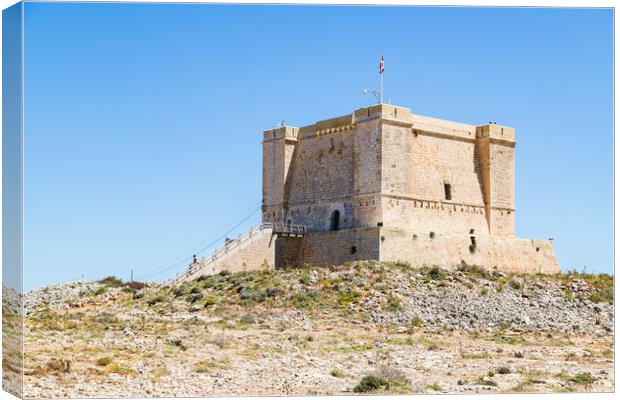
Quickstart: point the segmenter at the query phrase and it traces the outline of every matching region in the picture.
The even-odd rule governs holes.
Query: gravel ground
[[[357,263],[334,268],[218,275],[178,287],[150,286],[137,290],[122,283],[71,282],[26,293],[24,297],[26,320],[25,397],[103,397],[350,394],[365,375],[377,375],[390,384],[375,389],[380,393],[423,393],[613,391],[613,305],[608,302],[608,289],[599,277],[582,275],[534,276],[490,274],[469,267],[458,271],[416,269],[400,264]]]

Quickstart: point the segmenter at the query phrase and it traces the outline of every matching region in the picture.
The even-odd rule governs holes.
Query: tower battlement
[[[299,132],[299,128],[288,126],[283,126],[272,129],[265,130],[263,134],[263,142],[266,142],[280,139],[297,140]]]
[[[499,141],[515,142],[516,133],[514,128],[493,124],[487,124],[476,127],[476,138],[480,139],[487,138],[501,140]]]

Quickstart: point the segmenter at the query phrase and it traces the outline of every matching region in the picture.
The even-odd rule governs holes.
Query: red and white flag
[[[381,76],[384,72],[384,59],[383,55],[382,55],[380,63],[380,74]]]

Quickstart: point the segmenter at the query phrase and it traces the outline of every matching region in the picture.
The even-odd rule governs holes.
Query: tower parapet
[[[287,178],[299,132],[299,128],[288,126],[284,126],[264,131],[263,136],[263,185],[262,189],[263,199],[262,209],[264,222],[283,222],[284,216],[283,210],[286,206],[286,196],[285,187]]]

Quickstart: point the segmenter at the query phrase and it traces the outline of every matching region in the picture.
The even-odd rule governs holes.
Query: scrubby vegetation
[[[109,276],[96,282],[109,287],[117,287],[132,290],[139,290],[149,286],[149,284],[144,282],[132,281],[124,281],[114,276]]]
[[[112,359],[113,358],[105,356],[107,357],[102,357],[97,360],[96,363],[99,366],[105,366],[109,365],[112,361]]]
[[[409,380],[403,372],[393,368],[383,367],[376,370],[374,373],[364,376],[360,381],[352,390],[356,393],[376,393],[380,392],[401,393],[407,393],[411,391],[411,384]]]
[[[218,379],[218,388],[243,385],[251,395],[256,381],[271,379],[274,385],[261,387],[262,393],[284,394],[335,393],[389,393],[515,391],[558,391],[606,388],[610,378],[599,371],[613,368],[609,324],[613,319],[613,278],[588,274],[527,275],[498,272],[463,263],[450,270],[435,266],[414,266],[409,263],[363,261],[337,266],[231,273],[223,272],[178,285],[135,285],[110,276],[97,282],[76,284],[80,293],[59,306],[56,294],[41,290],[41,301],[27,307],[27,338],[41,347],[31,346],[25,358],[29,377],[48,375],[50,379],[81,383],[81,373],[108,382],[157,382],[157,387],[183,386],[186,394],[197,395],[191,383],[203,384]],[[553,372],[540,375],[551,358],[554,364]],[[558,309],[557,318],[547,318]],[[166,393],[154,392],[147,395],[156,396]]]

